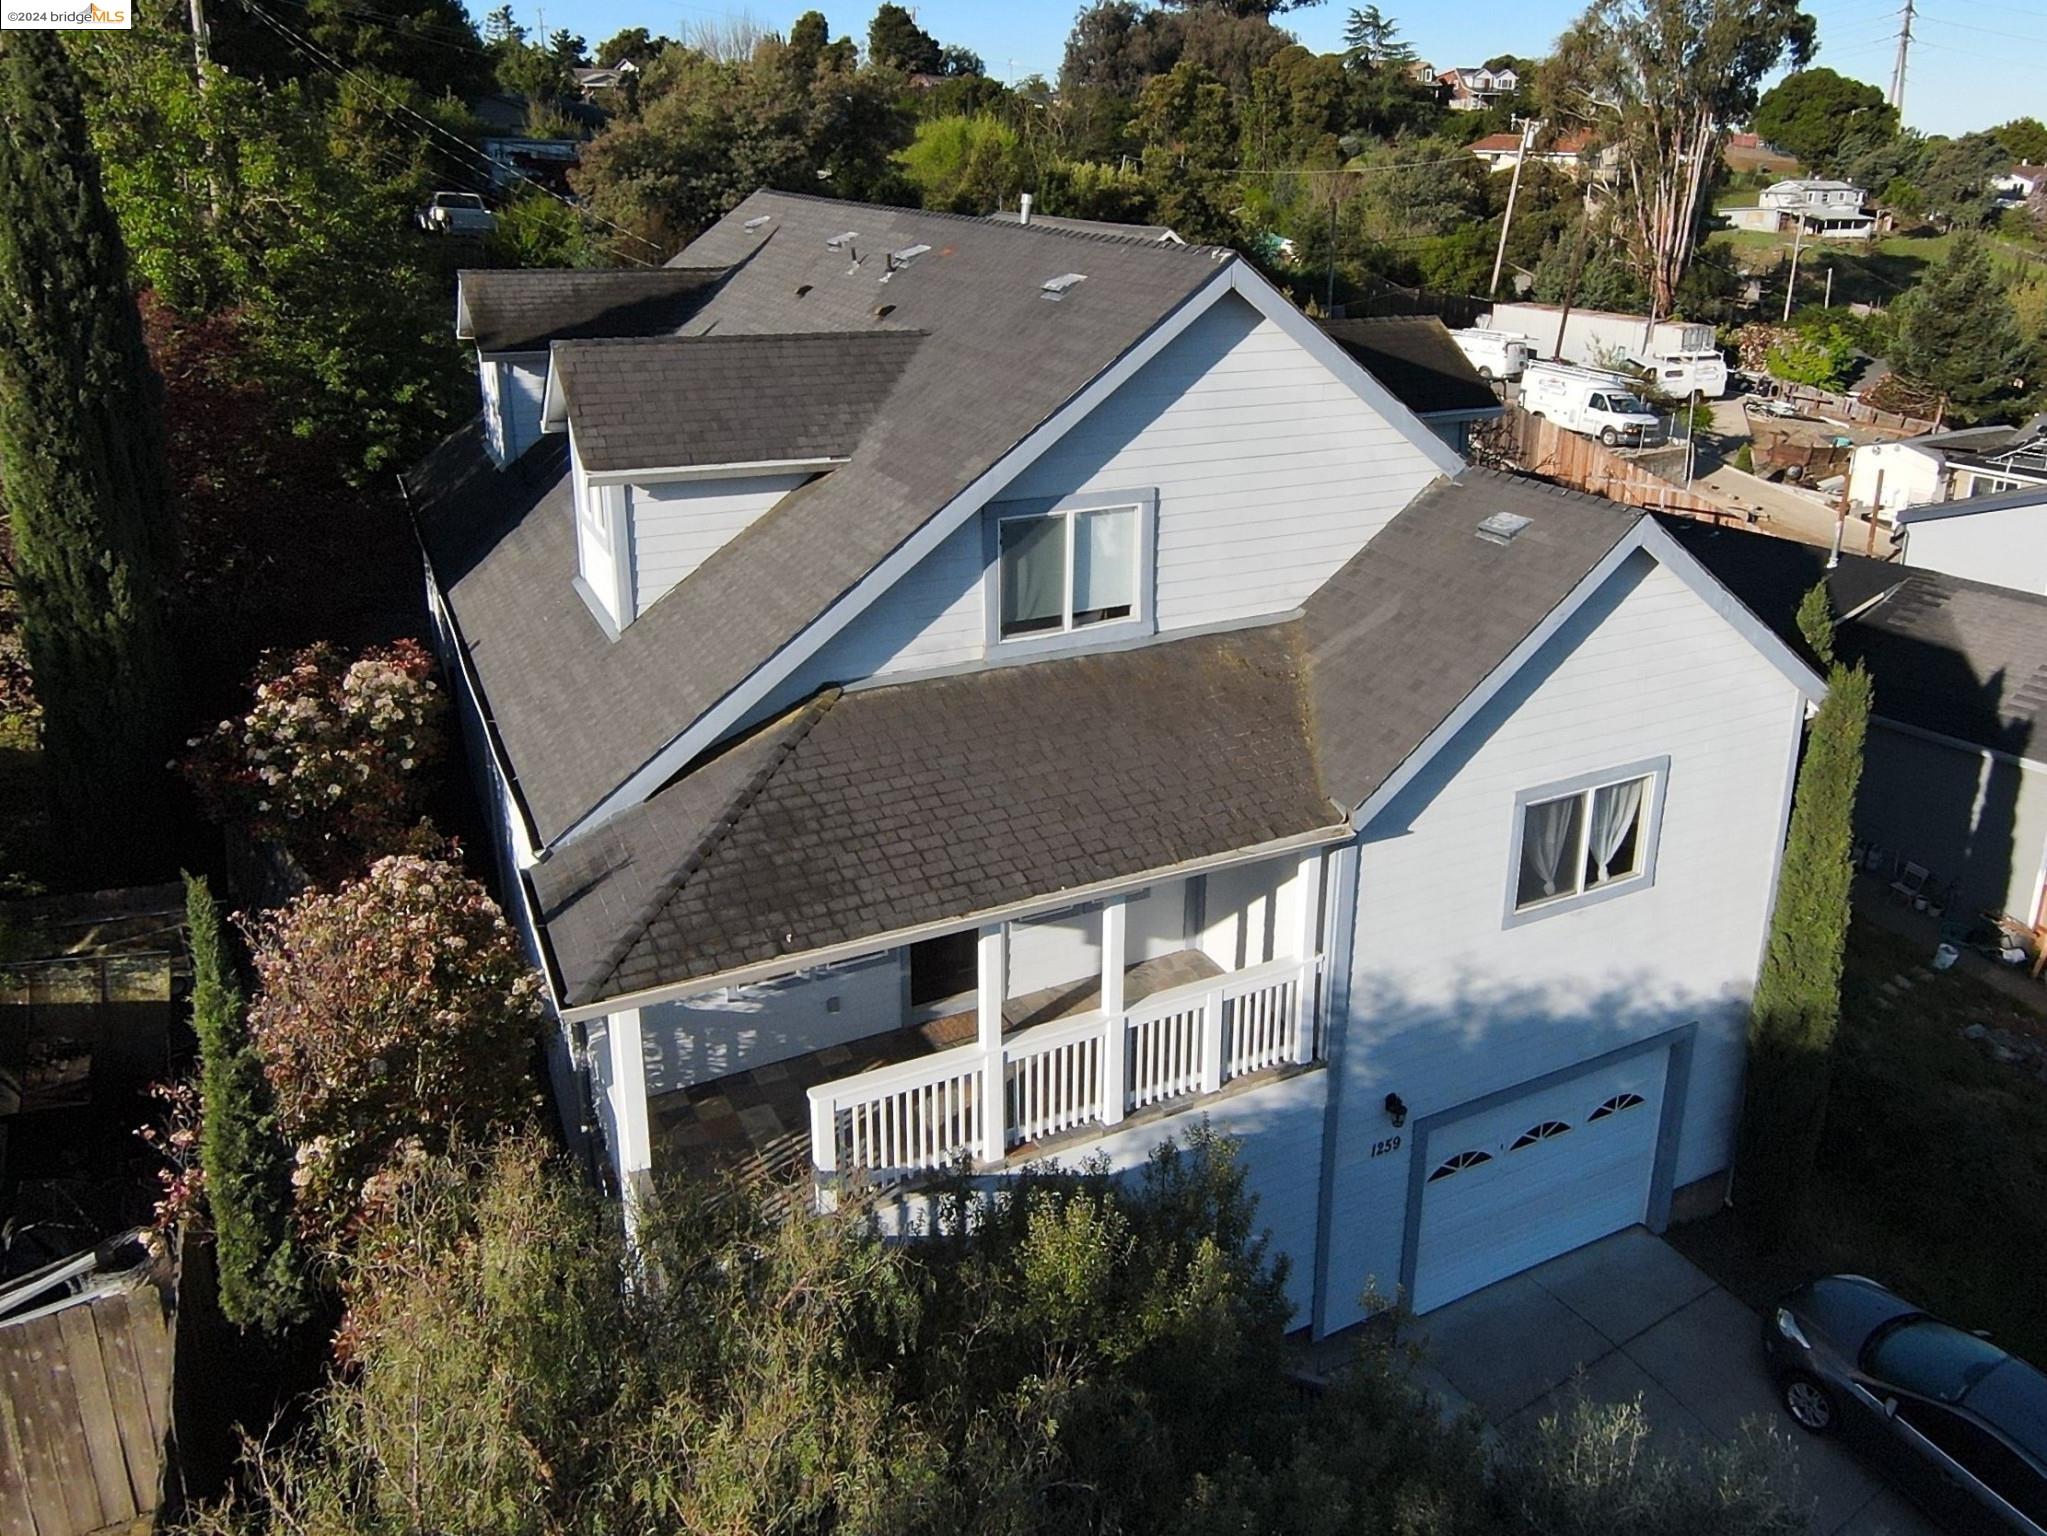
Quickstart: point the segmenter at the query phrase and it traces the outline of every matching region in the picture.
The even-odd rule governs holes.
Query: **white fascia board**
[[[458,284],[456,297],[455,334],[458,340],[474,340],[474,327],[469,315],[466,300],[466,285],[463,281],[463,274],[458,273]]]
[[[932,923],[875,934],[841,944],[794,952],[769,961],[576,1006],[562,1006],[557,1011],[564,1022],[594,1019],[625,1008],[642,1008],[725,988],[774,979],[800,969],[856,959],[930,938],[997,923],[1022,920],[1087,902],[1140,891],[1163,880],[1177,879],[1260,862],[1285,854],[1346,845],[1354,835],[1347,820],[1329,826],[1250,847],[1050,893]]]
[[[837,456],[679,466],[670,466],[586,472],[586,481],[593,485],[668,483],[796,473],[812,474],[829,470],[849,462],[846,457]]]
[[[557,845],[575,839],[642,801],[689,762],[716,743],[754,707],[1037,460],[1233,288],[1231,274],[1242,260],[1231,255],[1205,284],[950,501],[773,656],[557,838]]]
[[[1346,385],[1444,474],[1454,476],[1467,467],[1465,460],[1438,437],[1422,420],[1327,335],[1249,264],[1238,260],[1230,269],[1233,289]]]
[[[1636,553],[1646,553],[1673,573],[1755,647],[1810,704],[1825,697],[1824,681],[1646,513],[1571,591],[1369,796],[1352,815],[1353,825],[1362,830],[1446,747],[1595,593]]]
[[[546,383],[544,387],[540,424],[542,432],[557,432],[566,430],[568,425],[568,407],[558,371],[552,365],[552,348],[550,348]]]

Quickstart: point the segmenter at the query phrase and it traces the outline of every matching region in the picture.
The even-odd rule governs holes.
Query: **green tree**
[[[1756,112],[1761,81],[1785,61],[1802,68],[1813,50],[1816,24],[1793,0],[1595,0],[1562,37],[1543,72],[1542,89],[1555,121],[1589,123],[1616,152],[1621,170],[1617,201],[1629,251],[1657,314],[1672,314],[1679,286],[1690,266],[1711,201],[1707,195],[1728,124],[1746,120]]]
[[[145,871],[161,841],[163,766],[178,708],[163,598],[176,564],[159,381],[150,366],[129,281],[127,250],[104,195],[77,82],[56,33],[17,30],[0,39],[0,454],[24,644],[43,711],[42,740],[55,812],[81,881],[103,881]]]
[[[1345,57],[1354,66],[1370,69],[1391,68],[1402,71],[1416,60],[1416,53],[1412,45],[1399,38],[1396,19],[1383,15],[1376,3],[1350,10],[1344,31]]]
[[[1945,141],[1934,141],[1916,180],[1927,201],[1928,214],[1947,229],[1980,229],[1991,221],[1999,208],[1992,180],[2005,169],[2010,156],[1994,136],[1987,133],[1976,133]]]
[[[1833,660],[1823,613],[1824,592],[1800,606],[1799,625],[1828,671],[1828,693],[1811,722],[1797,781],[1768,943],[1751,1008],[1747,1088],[1739,1134],[1734,1188],[1736,1208],[1753,1243],[1767,1251],[1778,1246],[1801,1214],[1826,1109],[1833,1045],[1839,1019],[1842,964],[1849,921],[1853,815],[1872,691],[1866,671]]]
[[[2028,116],[2010,121],[1991,131],[2007,155],[2022,163],[2038,165],[2047,162],[2047,125],[2035,117]]]
[[[1230,213],[1239,130],[1232,94],[1226,85],[1203,65],[1187,59],[1147,83],[1139,98],[1131,129],[1141,144],[1144,175],[1156,191],[1161,217],[1189,241],[1226,243],[1236,229]]]
[[[792,62],[800,73],[806,76],[814,70],[822,58],[830,40],[828,22],[823,13],[815,9],[800,14],[791,26],[787,41],[787,46]]]
[[[1945,401],[1947,414],[1964,422],[1996,418],[2015,409],[2025,394],[2034,357],[1981,239],[1969,235],[1957,239],[1946,255],[1895,308],[1899,315],[1891,360],[1897,373]]]
[[[1766,353],[1766,366],[1772,376],[1784,382],[1807,385],[1826,390],[1837,390],[1846,383],[1855,366],[1855,348],[1851,339],[1836,326],[1822,329],[1789,333]]]
[[[897,156],[905,176],[918,193],[924,207],[955,212],[985,214],[1009,204],[1031,183],[1031,166],[1017,132],[991,116],[938,118],[918,124],[913,142]]]
[[[1178,15],[1144,7],[1131,0],[1099,0],[1079,12],[1066,42],[1059,78],[1061,95],[1069,99],[1091,91],[1126,101],[1133,100],[1149,79],[1170,70],[1180,57],[1182,41]]]
[[[491,74],[489,61],[479,50],[480,37],[460,0],[305,0],[305,27],[313,41],[348,67],[402,80],[429,98],[472,94],[487,87]]]
[[[942,54],[937,39],[921,28],[906,8],[886,0],[877,10],[869,29],[868,52],[871,63],[913,74],[936,74],[941,72]]]
[[[1789,75],[1761,97],[1750,124],[1754,132],[1796,157],[1811,174],[1832,175],[1840,170],[1844,147],[1853,145],[1864,151],[1873,140],[1894,136],[1898,130],[1898,113],[1875,86],[1843,76],[1828,68],[1805,68]]]
[[[292,1225],[291,1155],[277,1128],[270,1088],[248,1034],[244,999],[232,950],[205,878],[185,876],[187,928],[193,966],[192,1025],[198,1043],[202,1113],[200,1161],[204,1173],[206,1203],[215,1240],[220,1308],[229,1321],[274,1337],[305,1318],[310,1310],[309,1291]]]
[[[549,52],[567,69],[588,67],[590,62],[586,38],[563,28],[550,33],[547,46]]]
[[[655,36],[645,26],[631,26],[620,30],[599,44],[593,59],[598,66],[609,68],[628,61],[643,66],[669,45],[667,39]]]

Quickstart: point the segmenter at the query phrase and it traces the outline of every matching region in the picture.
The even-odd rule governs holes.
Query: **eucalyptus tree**
[[[1815,48],[1816,22],[1793,0],[1595,0],[1559,40],[1542,82],[1550,117],[1589,126],[1615,159],[1615,182],[1631,259],[1641,273],[1656,313],[1668,314],[1695,251],[1727,130],[1756,111],[1761,82],[1783,63],[1802,69]]]

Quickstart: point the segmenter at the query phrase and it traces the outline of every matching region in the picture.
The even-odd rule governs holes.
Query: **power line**
[[[388,110],[407,114],[490,174],[506,172],[582,215],[659,253],[660,247],[618,224],[581,206],[515,167],[492,160],[470,144],[404,103],[387,96],[375,82],[353,70],[267,12],[257,0],[241,0],[247,10],[319,63],[324,59],[327,70],[354,81],[377,98]],[[655,264],[621,251],[625,259],[650,267]]]

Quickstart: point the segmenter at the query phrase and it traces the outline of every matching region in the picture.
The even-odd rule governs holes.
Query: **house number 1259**
[[[1401,1139],[1398,1135],[1375,1142],[1371,1147],[1370,1156],[1375,1158],[1397,1150],[1401,1145]]]

